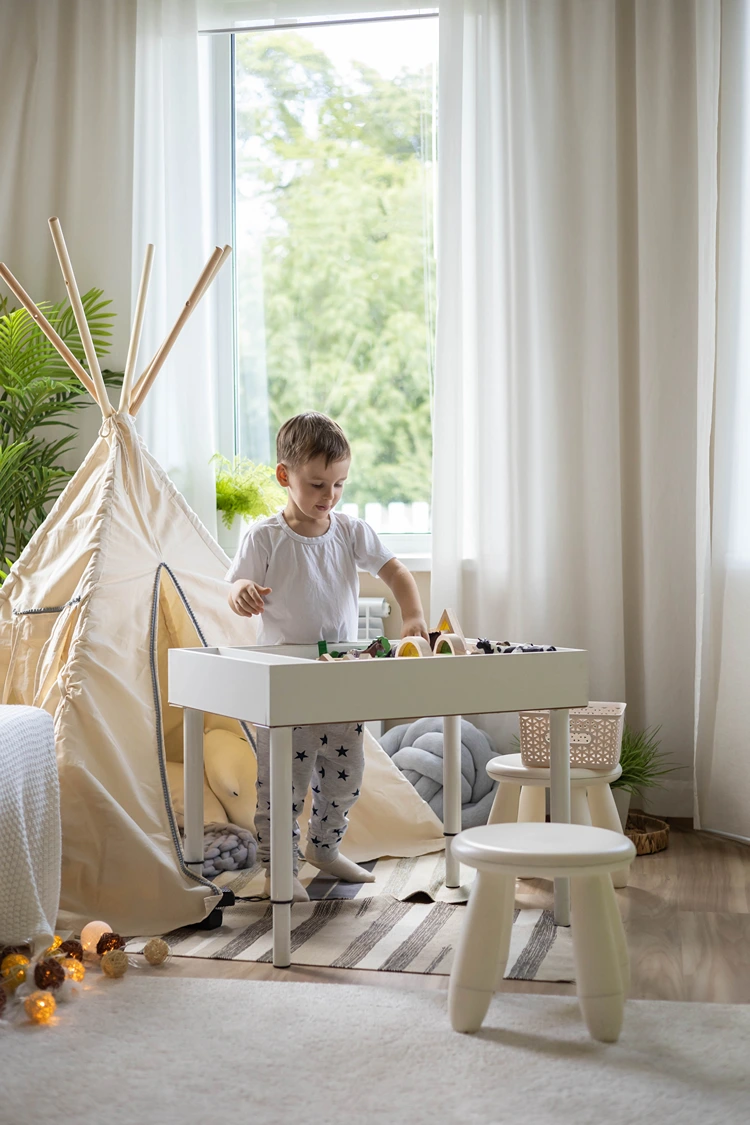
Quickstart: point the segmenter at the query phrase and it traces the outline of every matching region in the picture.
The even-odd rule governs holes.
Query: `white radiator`
[[[372,640],[385,634],[383,619],[390,615],[390,605],[384,598],[370,597],[359,597],[358,602],[359,611],[358,622],[358,640]]]
[[[359,609],[358,620],[358,641],[372,640],[386,634],[384,626],[384,618],[390,615],[391,609],[390,605],[385,599],[374,597],[359,597],[358,602]],[[377,740],[383,734],[383,723],[379,721],[370,721],[365,724]]]

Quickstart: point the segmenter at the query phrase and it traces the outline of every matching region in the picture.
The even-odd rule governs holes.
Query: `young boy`
[[[277,435],[277,480],[289,494],[282,513],[255,524],[246,534],[226,577],[231,583],[229,605],[240,616],[260,615],[258,645],[356,640],[358,629],[358,567],[380,577],[391,589],[403,614],[402,636],[429,635],[417,587],[411,573],[387,549],[366,522],[336,512],[350,467],[351,451],[342,429],[326,415],[309,411],[287,420]],[[296,819],[312,779],[314,796],[305,855],[310,864],[346,882],[372,882],[371,874],[338,853],[349,813],[359,794],[364,768],[363,723],[346,723],[294,728],[293,737],[293,776],[294,900],[308,901],[308,894],[297,878],[299,827]],[[266,867],[266,886],[268,890],[270,856],[269,731],[259,726],[257,733],[258,763],[256,829],[259,859]]]

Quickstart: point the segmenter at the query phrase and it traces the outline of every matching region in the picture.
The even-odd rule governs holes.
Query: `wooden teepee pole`
[[[207,280],[201,294],[201,298],[213,282],[227,259],[232,252],[232,248],[230,244],[226,244],[223,248],[220,256],[213,270]]]
[[[133,324],[132,328],[118,410],[121,412],[127,409],[131,393],[137,355],[140,342],[147,295],[153,260],[154,244],[148,243],[146,250],[140,282]]]
[[[229,256],[230,248],[223,249],[216,247],[203,270],[177,320],[153,359],[144,372],[131,394],[129,411],[134,417],[142,405],[155,379],[173,347],[182,329],[206,291],[216,274],[220,264]]]
[[[206,278],[204,284],[193,305],[193,309],[207,292],[216,275],[232,252],[232,246],[227,243],[220,257],[216,259],[216,263],[213,270],[207,273],[205,269],[201,276]],[[134,404],[139,387],[145,386],[146,379],[148,379],[148,385],[152,385],[151,372],[156,360],[160,360],[159,366],[162,366],[161,356],[163,348],[159,348],[138,382],[136,393],[132,396]],[[143,404],[143,399],[144,395],[138,403],[138,410]],[[216,250],[211,257],[216,258]],[[196,293],[198,286],[192,292]]]
[[[97,403],[98,401],[95,385],[89,375],[75,356],[4,263],[0,263],[0,275],[19,302],[27,311],[46,337],[55,348]]]
[[[49,225],[71,304],[96,391],[95,396],[105,417],[109,416],[115,412],[109,401],[95,349],[83,307],[61,226],[58,218],[52,217],[49,221]]]

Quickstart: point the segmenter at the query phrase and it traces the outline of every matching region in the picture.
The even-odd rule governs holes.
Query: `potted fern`
[[[73,474],[60,460],[75,439],[74,414],[94,401],[25,309],[9,310],[7,299],[0,299],[0,584]],[[82,296],[83,306],[98,356],[108,353],[113,313],[108,307],[111,302],[102,299],[102,290],[93,289]],[[76,357],[85,364],[85,355],[71,307],[66,301],[38,305]],[[106,386],[117,386],[123,377],[118,373],[103,371]],[[51,426],[71,431],[60,436],[45,437]]]
[[[660,748],[659,727],[648,728],[643,731],[636,731],[625,725],[623,733],[620,760],[622,774],[611,786],[624,831],[626,824],[632,795],[642,794],[645,789],[661,787],[663,776],[680,768],[665,765],[666,759]]]
[[[216,465],[216,505],[221,517],[218,526],[218,540],[228,555],[233,556],[239,544],[243,523],[270,515],[282,508],[286,498],[283,489],[278,485],[273,468],[263,464],[257,464],[246,458],[236,457],[231,461],[217,453],[212,460]]]

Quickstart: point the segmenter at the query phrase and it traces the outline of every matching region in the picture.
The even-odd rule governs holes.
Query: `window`
[[[402,554],[429,550],[431,483],[431,409],[435,314],[435,266],[433,228],[437,17],[318,23],[294,29],[236,32],[232,37],[233,202],[235,230],[236,322],[235,381],[233,391],[235,453],[272,463],[274,433],[286,418],[307,408],[323,411],[341,423],[352,445],[353,462],[341,509],[362,516]]]

